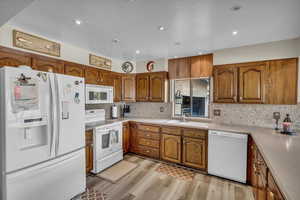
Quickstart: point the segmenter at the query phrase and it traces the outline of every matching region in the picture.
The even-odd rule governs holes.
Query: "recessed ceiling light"
[[[160,26],[157,28],[161,31],[164,31],[165,29],[165,27],[164,26]]]
[[[202,52],[198,52],[199,56],[200,55],[204,54]]]
[[[112,40],[112,43],[116,43],[115,44],[120,42],[120,40],[116,38]]]
[[[235,11],[239,11],[242,7],[238,5],[236,5],[232,7],[231,6],[230,10]]]
[[[140,54],[140,50],[136,50],[135,52],[136,54]]]
[[[180,44],[182,43],[178,42],[173,43],[177,46],[182,45]]]
[[[177,56],[174,56],[174,58],[177,58]]]
[[[75,20],[75,22],[77,25],[81,25],[82,21],[80,20]]]
[[[237,32],[236,30],[232,32],[232,36],[233,34],[234,36],[238,34],[238,30]]]

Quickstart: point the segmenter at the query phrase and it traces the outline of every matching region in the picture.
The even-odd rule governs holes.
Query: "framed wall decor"
[[[29,34],[20,31],[14,30],[13,31],[13,46],[16,47],[41,53],[53,56],[60,57],[60,44],[43,38]]]
[[[111,70],[112,65],[112,61],[109,59],[102,57],[91,54],[89,56],[89,64],[103,69],[110,70]]]

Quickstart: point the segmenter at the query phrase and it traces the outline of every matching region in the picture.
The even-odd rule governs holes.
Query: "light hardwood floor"
[[[156,171],[161,162],[154,160],[133,155],[126,155],[124,159],[138,164],[139,166],[121,179],[115,184],[95,176],[90,175],[87,179],[87,184],[88,188],[93,188],[105,194],[108,198],[108,200],[253,200],[251,189],[251,187],[241,184],[210,176],[199,173],[196,172],[194,178],[187,181]]]

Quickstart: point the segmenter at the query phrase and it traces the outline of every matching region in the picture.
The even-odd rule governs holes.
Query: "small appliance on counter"
[[[292,121],[289,114],[286,114],[286,116],[284,120],[283,119],[282,128],[283,130],[281,132],[282,134],[293,135],[294,133],[292,130]]]
[[[121,117],[124,118],[126,113],[130,113],[130,105],[128,105],[124,104],[123,108],[121,108]]]
[[[117,119],[118,117],[118,109],[116,105],[114,103],[111,108],[111,118],[113,119]]]

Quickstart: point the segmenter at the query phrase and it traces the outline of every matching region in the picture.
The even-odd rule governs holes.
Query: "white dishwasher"
[[[244,134],[232,133],[228,132],[220,131],[209,130],[208,147],[208,174],[214,175],[239,182],[246,183],[247,165],[247,149],[248,135]]]

